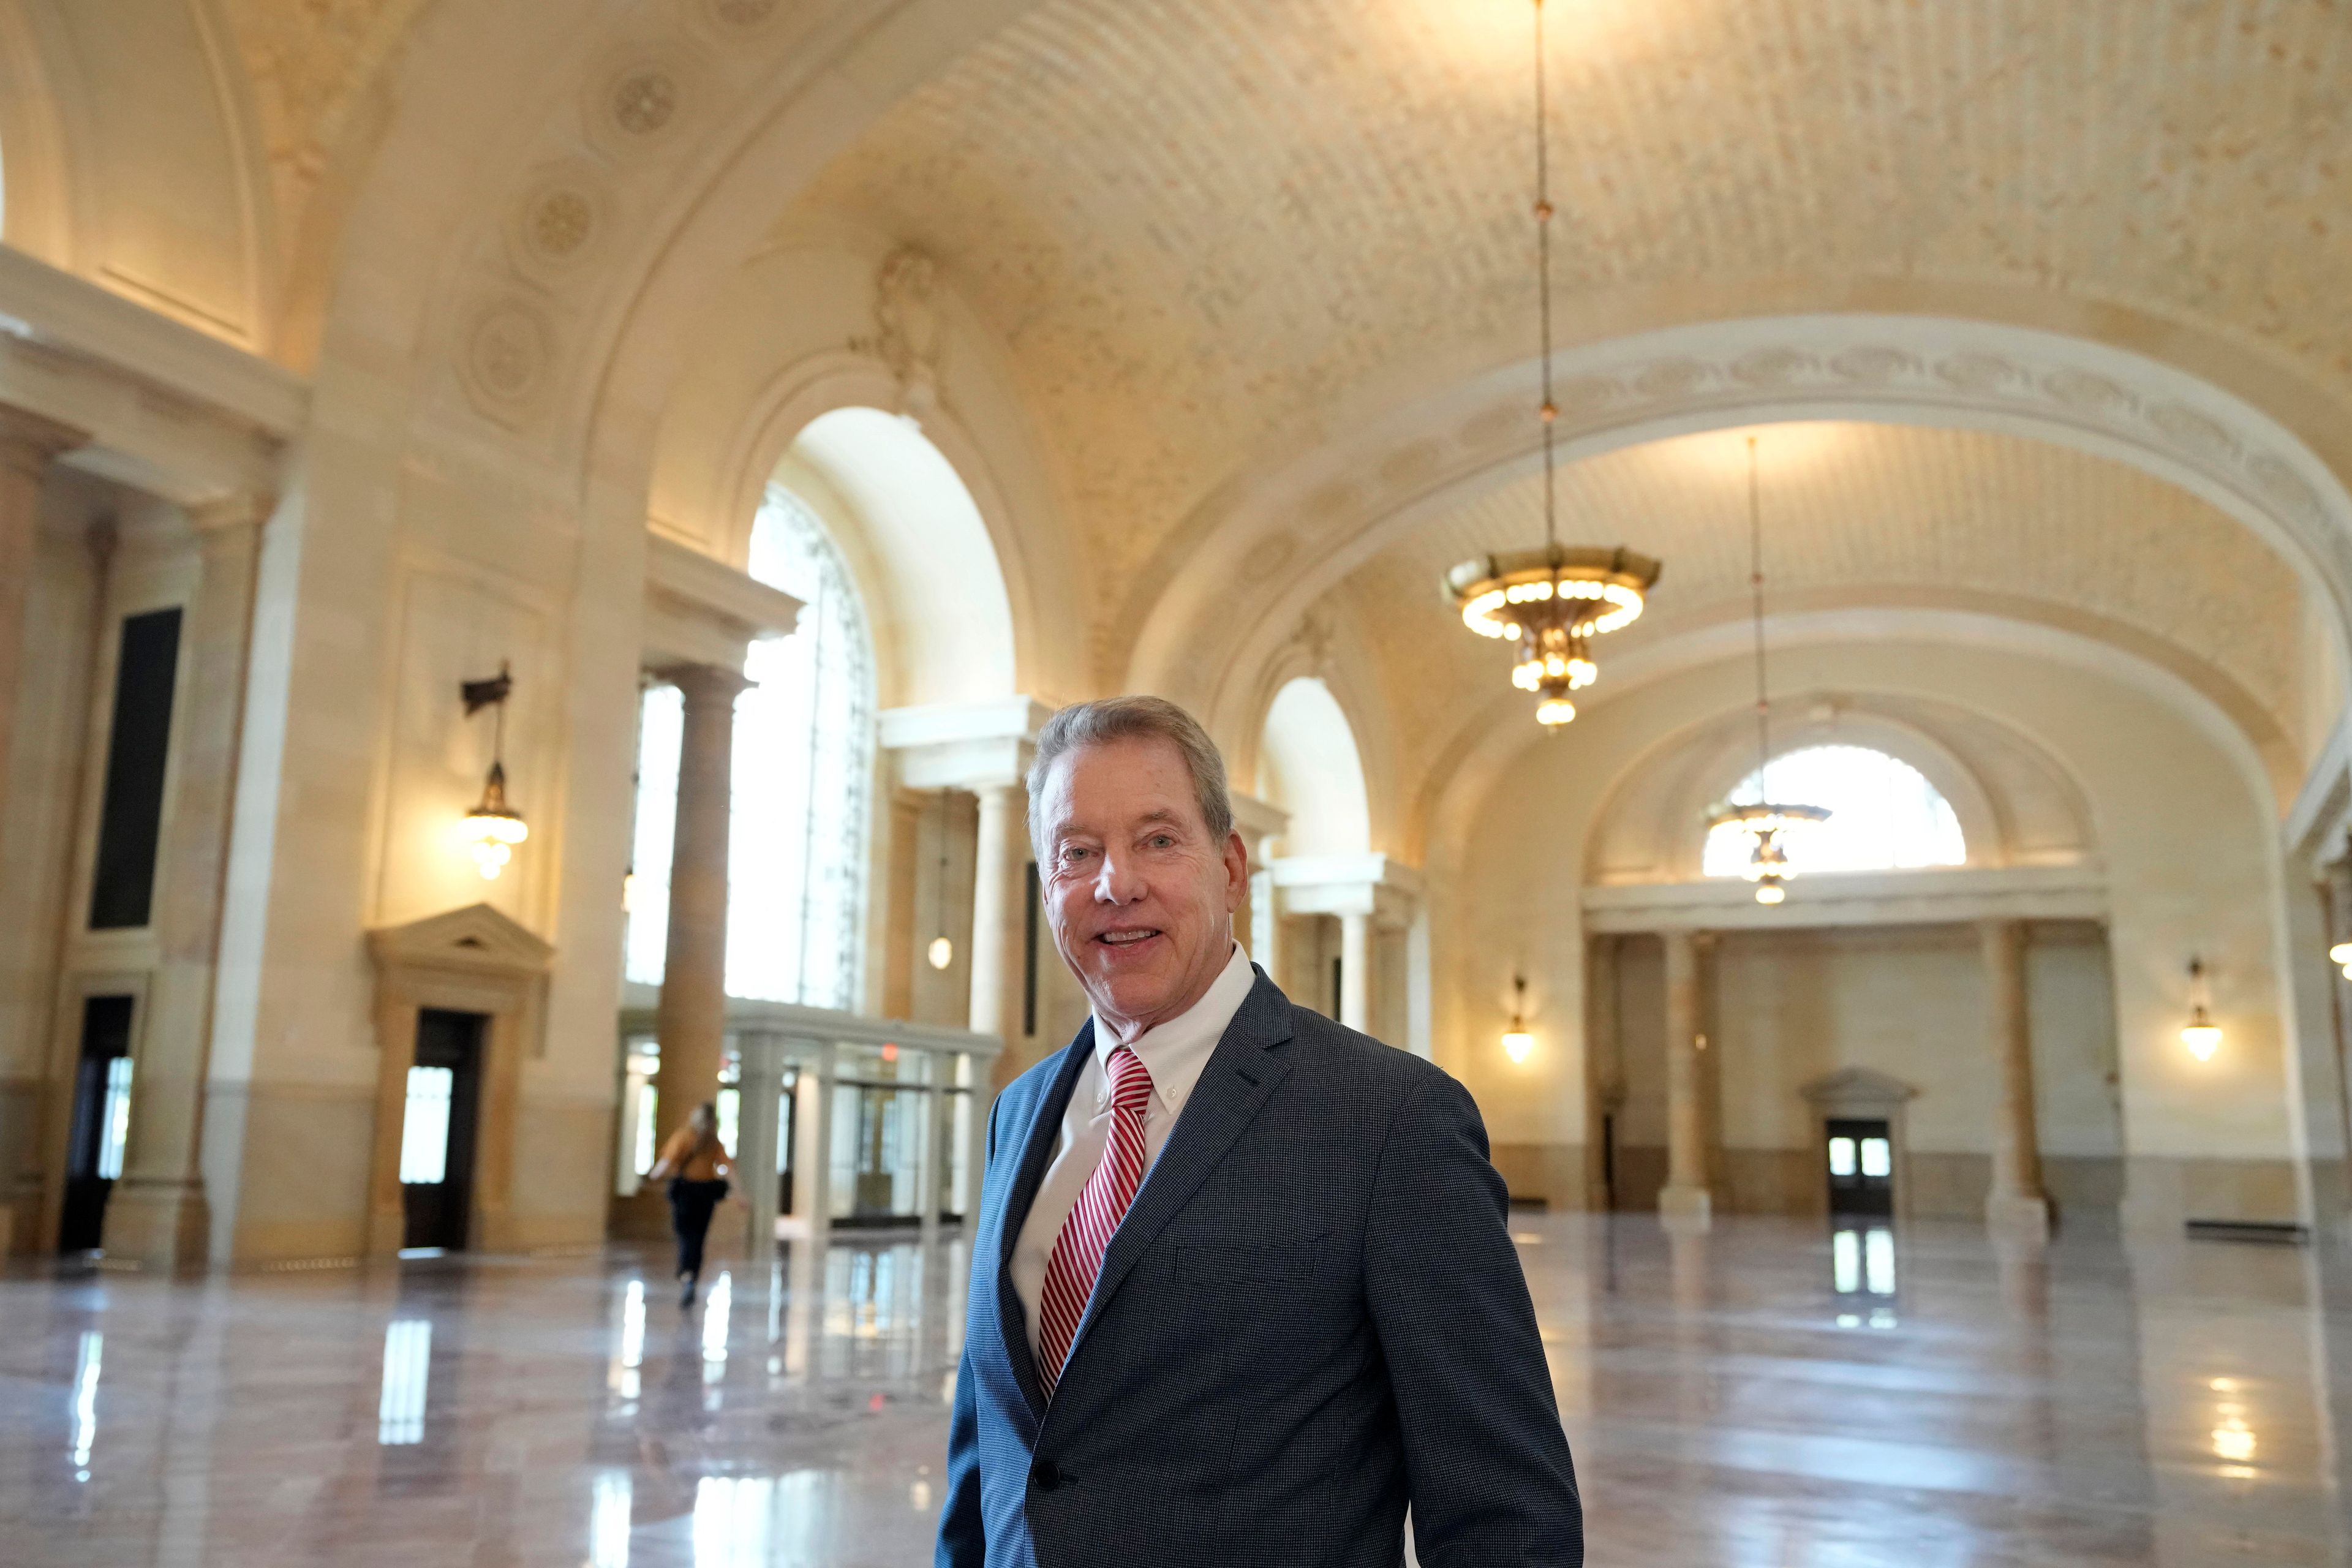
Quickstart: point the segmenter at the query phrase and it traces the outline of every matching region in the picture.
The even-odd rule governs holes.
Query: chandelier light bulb
[[[953,943],[948,936],[941,935],[932,940],[928,948],[928,962],[935,971],[943,971],[950,967],[953,960]]]
[[[1776,906],[1786,900],[1786,891],[1784,884],[1776,874],[1760,879],[1755,891],[1755,899],[1758,903],[1768,906]]]
[[[2336,943],[2327,952],[2330,961],[2339,965],[2347,980],[2352,980],[2352,942]]]

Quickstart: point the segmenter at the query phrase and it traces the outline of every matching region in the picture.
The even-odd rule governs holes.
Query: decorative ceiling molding
[[[1557,394],[1568,460],[1678,435],[1758,423],[1825,419],[1957,426],[2051,440],[2129,465],[2189,490],[2242,521],[2336,605],[2340,626],[2352,628],[2352,494],[2302,442],[2270,416],[2222,389],[2144,356],[2055,332],[1938,318],[1852,315],[1767,318],[1699,324],[1596,345],[1562,356]],[[1174,691],[1219,713],[1302,610],[1377,552],[1449,506],[1532,469],[1540,446],[1525,406],[1535,369],[1524,363],[1370,423],[1259,484],[1213,531],[1145,619],[1128,676],[1131,689]]]

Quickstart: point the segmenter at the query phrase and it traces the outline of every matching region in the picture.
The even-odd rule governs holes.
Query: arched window
[[[772,486],[754,521],[750,574],[803,602],[794,635],[753,646],[744,673],[754,683],[737,700],[734,734],[727,988],[730,995],[848,1009],[858,998],[875,724],[873,660],[864,615],[841,555],[813,511],[790,491]],[[664,686],[646,694],[643,721],[625,973],[632,981],[658,983],[663,967],[682,709],[677,690]]]
[[[1785,845],[1792,870],[1799,874],[1964,865],[1965,845],[1958,821],[1949,804],[1915,767],[1883,752],[1850,744],[1806,748],[1782,755],[1744,780],[1730,798],[1736,804],[1765,801],[1822,806],[1832,813],[1828,822],[1791,831]],[[1728,824],[1711,830],[1705,844],[1702,870],[1708,878],[1741,875],[1753,842]]]

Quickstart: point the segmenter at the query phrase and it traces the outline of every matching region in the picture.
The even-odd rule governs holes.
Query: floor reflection
[[[716,1259],[701,1306],[677,1310],[659,1256],[562,1261],[421,1259],[394,1268],[173,1282],[123,1276],[0,1276],[0,1560],[15,1564],[511,1564],[598,1568],[917,1563],[929,1555],[970,1259],[961,1241],[903,1234],[793,1249],[757,1274]],[[1637,1565],[2342,1563],[2352,1560],[2342,1434],[2352,1400],[2352,1297],[2341,1256],[2200,1242],[2132,1250],[2112,1238],[2064,1237],[2046,1249],[1996,1249],[1973,1227],[1729,1220],[1678,1235],[1635,1216],[1515,1215],[1514,1228],[1589,1500],[1592,1561]]]
[[[1835,1321],[1841,1328],[1895,1329],[1900,1322],[1893,1303],[1897,1294],[1895,1237],[1891,1225],[1885,1222],[1859,1222],[1840,1218],[1832,1232],[1830,1252],[1832,1292],[1843,1305],[1858,1310],[1840,1310]]]

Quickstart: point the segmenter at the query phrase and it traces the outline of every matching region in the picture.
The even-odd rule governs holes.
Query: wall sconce
[[[507,805],[506,782],[502,761],[504,711],[513,684],[508,665],[502,660],[499,675],[492,679],[461,683],[461,697],[468,719],[485,706],[495,709],[493,762],[487,775],[481,801],[463,818],[464,839],[484,879],[496,879],[511,858],[512,847],[527,840],[529,829],[521,816]]]
[[[1502,1048],[1509,1060],[1516,1064],[1524,1063],[1531,1054],[1534,1047],[1534,1038],[1525,1023],[1527,984],[1522,975],[1514,974],[1515,1002],[1509,1028],[1501,1037]]]
[[[2221,1042],[2222,1031],[2210,1017],[2205,973],[2201,959],[2192,958],[2189,968],[2192,1010],[2190,1021],[2181,1031],[2182,1043],[2200,1062],[2210,1061]]]
[[[948,848],[949,817],[947,790],[940,791],[940,816],[939,834],[940,856],[938,876],[938,910],[936,927],[938,933],[928,946],[927,956],[929,965],[936,971],[946,971],[953,962],[954,945],[947,934],[949,853]]]

